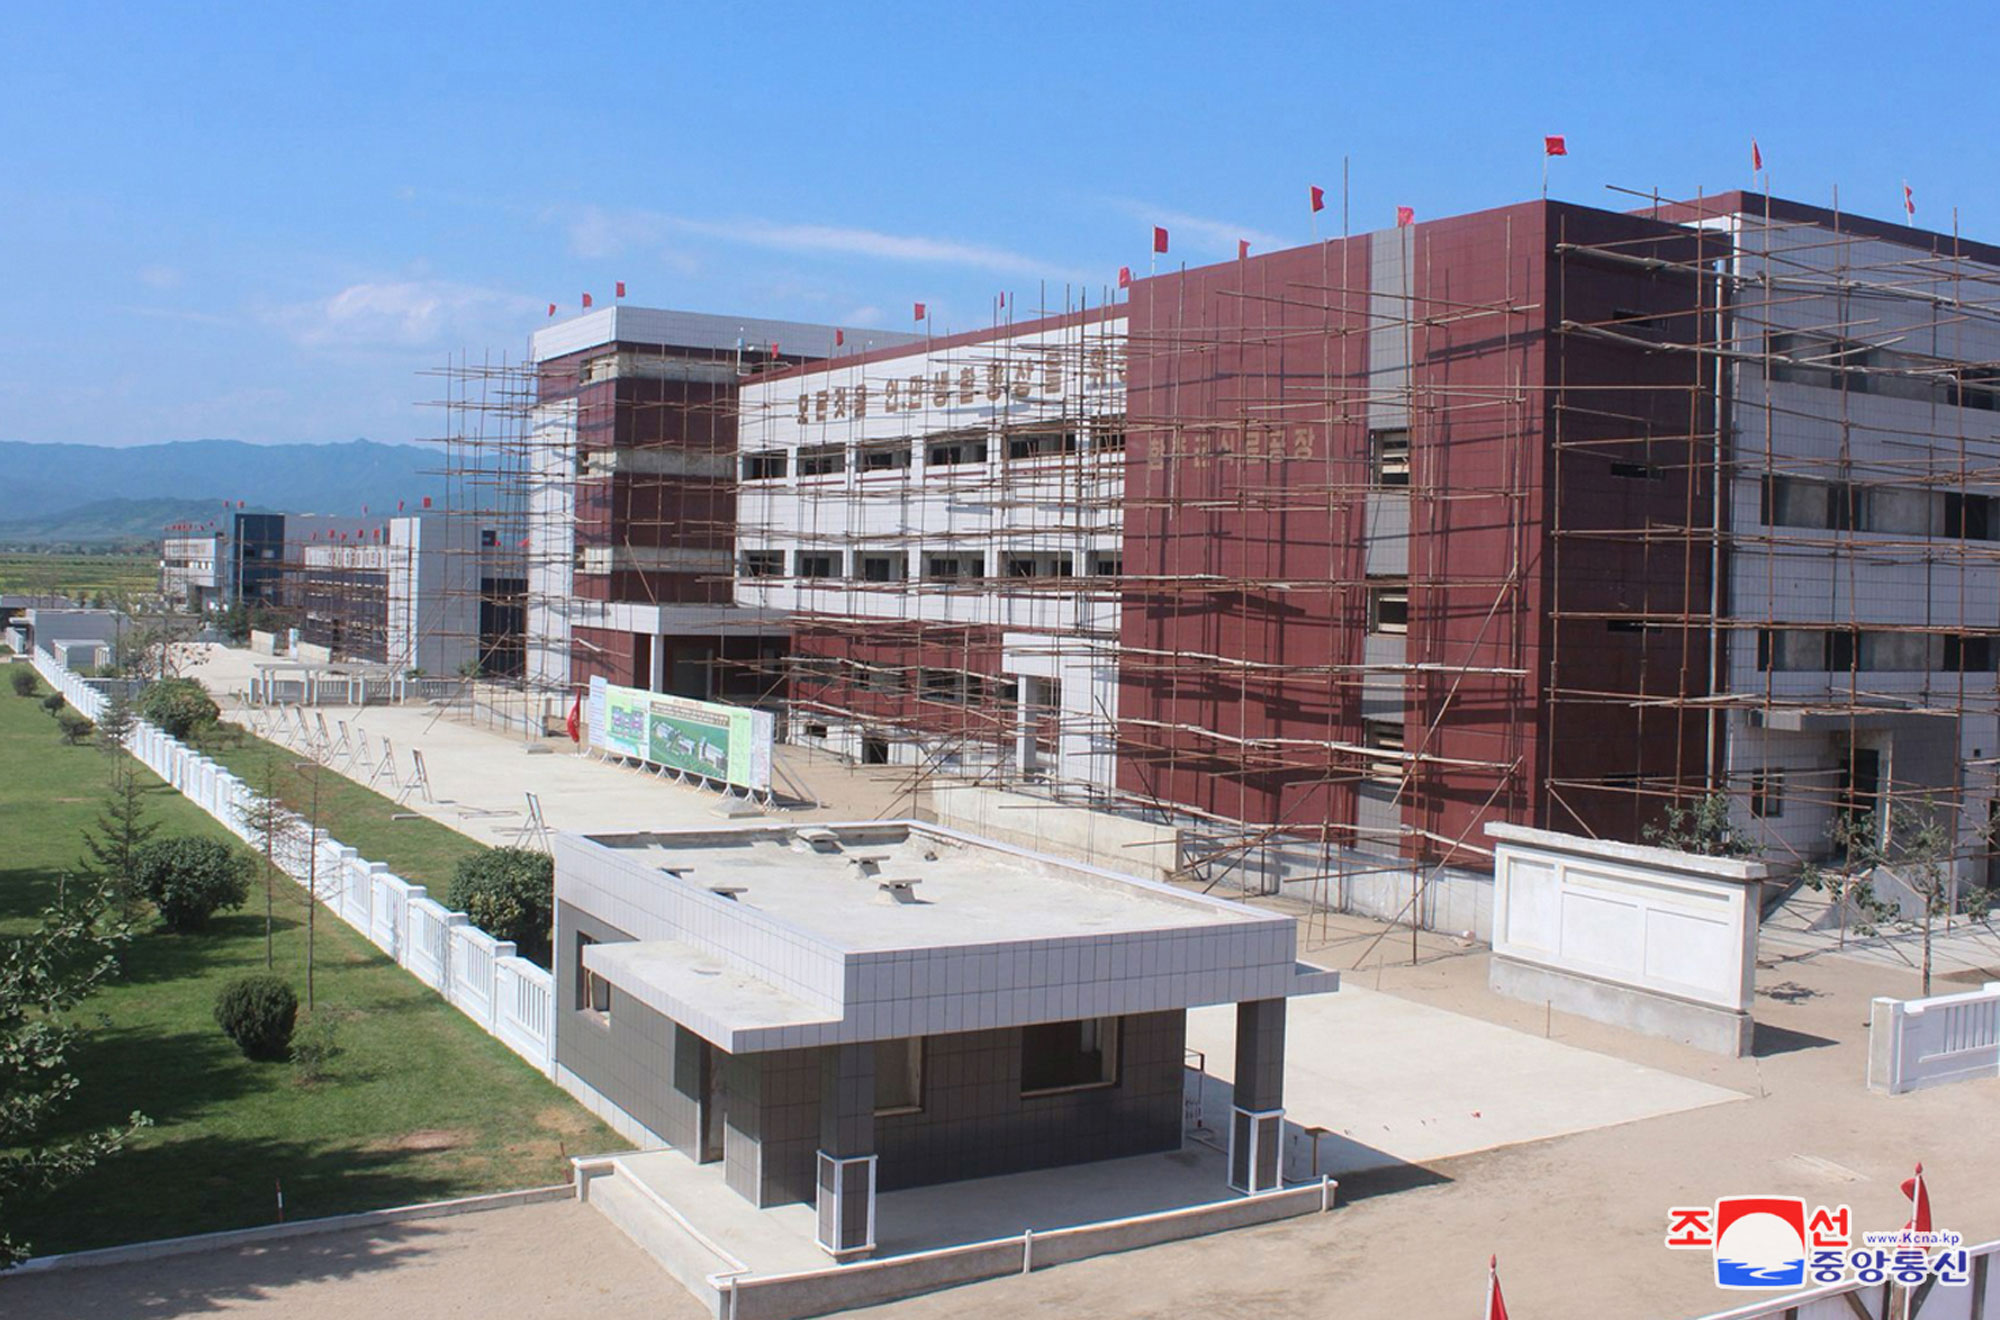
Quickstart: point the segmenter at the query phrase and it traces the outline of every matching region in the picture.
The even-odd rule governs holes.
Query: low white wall
[[[1895,1094],[1959,1081],[2000,1077],[2000,982],[1986,982],[1980,990],[1906,1001],[1883,997],[1872,999],[1868,1077],[1869,1089]]]
[[[1068,805],[979,785],[933,783],[930,789],[933,815],[940,825],[1053,855],[1083,861],[1119,872],[1157,880],[1168,879],[1181,865],[1180,831],[1172,827],[1136,820],[1085,807]]]
[[[428,898],[425,888],[394,876],[384,864],[366,861],[356,851],[324,835],[310,856],[301,840],[274,859],[300,885],[310,884],[316,899],[522,1058],[553,1079],[553,981],[548,971],[516,956],[513,944],[496,939]],[[213,761],[150,724],[139,720],[127,742],[128,752],[244,841],[255,844],[241,813],[254,795],[251,787]],[[105,698],[43,651],[32,656],[36,670],[75,708],[92,719],[101,718]]]

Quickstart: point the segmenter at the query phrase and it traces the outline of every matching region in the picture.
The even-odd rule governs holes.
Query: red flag
[[[1238,246],[1238,259],[1241,260],[1247,259],[1249,252],[1249,241],[1239,239]]]
[[[592,294],[585,292],[582,296],[581,304],[584,309],[590,309],[593,304]]]
[[[580,717],[580,693],[575,699],[566,719],[566,731],[572,743],[580,743],[581,722]]]
[[[622,299],[626,294],[626,285],[624,281],[617,281],[615,284],[615,297]]]
[[[548,306],[548,316],[552,318],[556,314],[557,308],[557,304],[551,302]]]
[[[1904,204],[1907,216],[1913,220],[1915,212],[1912,188],[1906,182],[1903,187],[1905,198]]]
[[[1410,227],[1414,222],[1414,213],[1413,208],[1406,206],[1397,206],[1396,211],[1396,223],[1398,227]]]
[[[913,320],[920,322],[927,318],[926,317],[927,312],[926,305],[922,302],[916,302],[913,306]]]
[[[1756,139],[1753,138],[1752,144],[1753,158],[1753,172],[1757,172],[1763,170],[1763,162],[1760,149]]]
[[[1491,1256],[1489,1260],[1489,1284],[1485,1315],[1485,1320],[1508,1320],[1508,1314],[1497,1275],[1497,1256]]]
[[[1121,266],[1118,275],[1118,288],[1130,288],[1132,281],[1132,275],[1130,266]]]
[[[1323,210],[1325,205],[1324,190],[1318,186],[1311,186],[1309,191],[1310,199],[1310,210],[1315,213]]]
[[[775,358],[779,356],[779,344],[775,341],[768,344],[768,352],[771,357]]]
[[[844,345],[844,330],[837,328],[835,334],[835,347]]]
[[[1566,139],[1564,135],[1546,135],[1545,140],[1545,156],[1567,156]]]
[[[405,511],[405,501],[399,499],[397,507],[399,512]]]
[[[1168,231],[1165,227],[1155,226],[1153,230],[1153,251],[1157,254],[1163,254],[1168,252]]]
[[[1007,295],[1003,290],[998,296],[998,305],[1003,308],[1007,305]]]
[[[432,497],[426,496],[422,498],[422,507],[428,509],[432,507]]]
[[[1912,1217],[1905,1227],[1907,1231],[1926,1233],[1933,1231],[1930,1201],[1923,1177],[1922,1166],[1920,1162],[1915,1169],[1915,1176],[1901,1183],[1902,1194],[1912,1202]]]

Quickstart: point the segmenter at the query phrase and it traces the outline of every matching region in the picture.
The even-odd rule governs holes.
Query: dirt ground
[[[1858,1228],[1896,1227],[1907,1215],[1896,1185],[1922,1159],[1940,1223],[1981,1242],[2000,1236],[2000,1081],[1962,1084],[1889,1099],[1864,1089],[1866,1018],[1872,994],[1914,995],[1911,973],[1824,954],[1760,967],[1757,1058],[1723,1059],[1493,997],[1485,990],[1486,952],[1427,935],[1412,967],[1406,930],[1369,947],[1381,926],[1341,917],[1303,939],[1305,957],[1350,970],[1351,982],[1746,1092],[1751,1099],[1448,1160],[1349,1177],[1336,1212],[923,1296],[865,1313],[898,1319],[1039,1315],[1242,1317],[1251,1320],[1477,1315],[1487,1254],[1496,1253],[1513,1315],[1608,1320],[1701,1316],[1742,1302],[1710,1285],[1708,1256],[1663,1248],[1666,1207],[1744,1193],[1800,1194],[1815,1203],[1852,1204]],[[301,1239],[263,1249],[0,1282],[0,1314],[24,1317],[179,1316],[211,1311],[269,1317],[562,1316],[696,1318],[702,1308],[589,1207],[560,1203],[410,1225],[388,1232]]]

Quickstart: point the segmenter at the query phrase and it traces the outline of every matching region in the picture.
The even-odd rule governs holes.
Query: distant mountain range
[[[154,542],[167,522],[203,522],[221,515],[224,501],[242,501],[248,510],[351,515],[393,509],[400,499],[414,507],[424,495],[443,503],[442,450],[433,446],[384,444],[363,440],[331,444],[259,445],[227,440],[201,440],[126,447],[0,442],[0,545],[41,545],[57,543]]]

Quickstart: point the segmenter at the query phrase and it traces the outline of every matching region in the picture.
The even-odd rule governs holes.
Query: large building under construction
[[[528,542],[531,680],[560,699],[593,672],[644,687],[781,705],[791,742],[1186,825],[1195,866],[1270,883],[1479,871],[1488,820],[1635,840],[1671,806],[1725,792],[1736,828],[1781,859],[1827,855],[1839,820],[1928,805],[1956,819],[1963,876],[1985,880],[1995,763],[2000,514],[2000,249],[1758,195],[1733,194],[1622,213],[1543,200],[1159,275],[967,335],[844,345],[821,327],[790,349],[769,334],[703,339],[711,387],[661,365],[670,314],[646,334],[582,318],[539,335]],[[623,476],[653,486],[698,479],[699,499],[619,498]],[[658,452],[667,433],[698,436],[699,462]],[[589,397],[590,377],[632,383]]]

